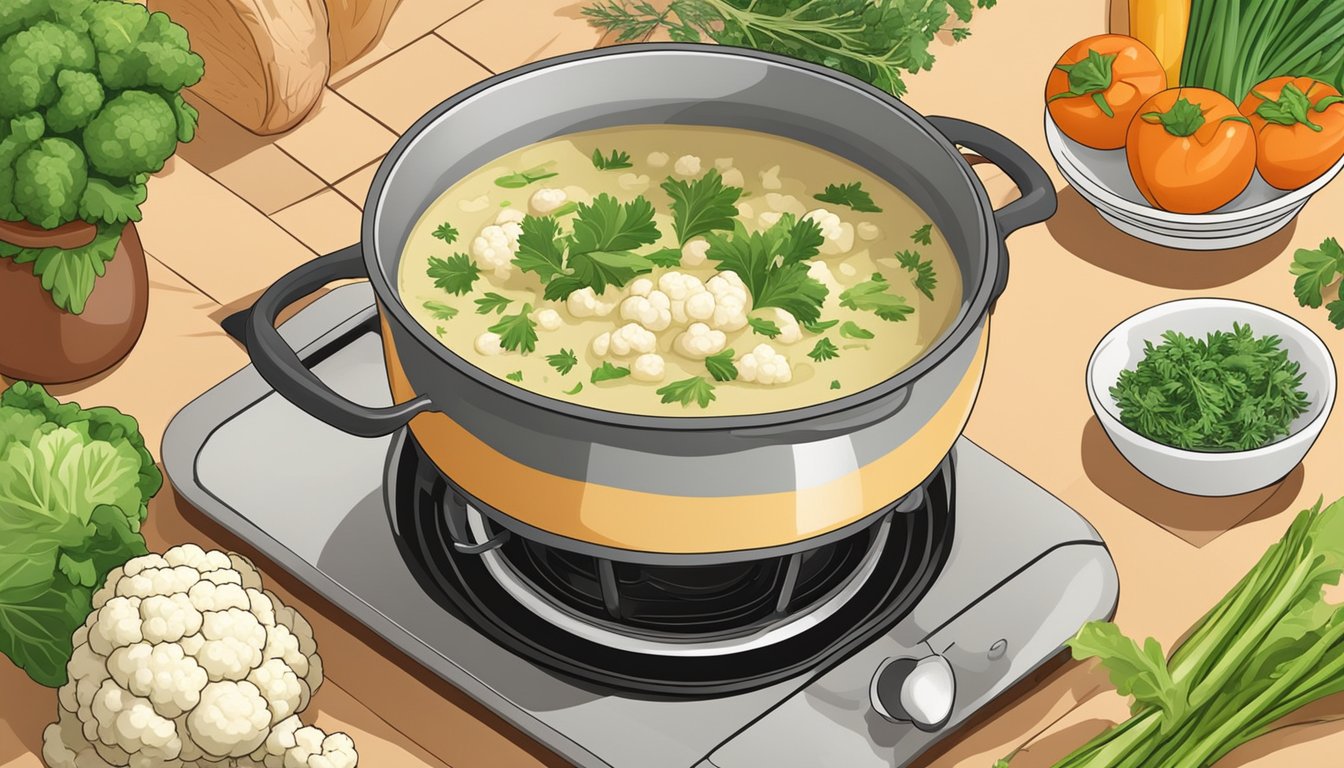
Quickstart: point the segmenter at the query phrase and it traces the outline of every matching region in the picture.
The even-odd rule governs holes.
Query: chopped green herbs
[[[538,181],[557,176],[556,172],[549,171],[546,164],[497,178],[494,183],[498,186],[504,188],[522,188]]]
[[[577,382],[574,387],[568,390],[564,390],[562,394],[571,395],[575,395],[582,391],[583,387],[584,387],[583,382]]]
[[[832,380],[830,384],[830,390],[837,390],[841,389],[841,384],[839,380]]]
[[[506,374],[505,378],[511,381],[518,382],[522,382],[524,378],[524,374],[521,370],[517,370],[510,373]]]
[[[600,149],[594,149],[592,156],[591,156],[594,167],[600,170],[608,170],[625,169],[633,167],[630,161],[630,155],[624,151],[612,150],[609,157],[604,157]]]
[[[1125,426],[1154,441],[1177,448],[1202,451],[1235,451],[1256,449],[1288,435],[1293,421],[1310,407],[1299,364],[1290,359],[1277,336],[1256,337],[1249,325],[1234,324],[1232,332],[1212,331],[1203,341],[1171,330],[1162,335],[1162,344],[1145,343],[1145,356],[1134,369],[1123,370],[1111,392]]]
[[[593,370],[590,379],[591,383],[595,384],[606,381],[616,380],[630,376],[631,372],[630,368],[622,366],[616,366],[608,361],[604,361],[601,366]]]
[[[844,338],[866,340],[873,339],[875,334],[851,321],[846,321],[841,327],[839,331],[840,336]]]
[[[823,193],[814,195],[815,200],[845,206],[859,212],[881,213],[882,209],[876,205],[867,191],[863,190],[861,182],[854,182],[849,184],[839,185],[827,185]]]
[[[578,365],[578,360],[573,350],[562,348],[559,353],[549,355],[545,358],[548,364],[562,375],[566,375]]]
[[[828,293],[827,287],[809,275],[805,261],[816,256],[823,239],[819,226],[810,219],[799,220],[786,213],[776,224],[763,232],[747,233],[739,222],[730,238],[713,233],[707,235],[710,245],[706,257],[716,262],[718,271],[734,271],[747,286],[756,309],[773,307],[786,310],[801,323],[814,323],[819,319],[821,306]]]
[[[523,219],[518,252],[513,261],[523,271],[536,273],[545,285],[544,297],[548,300],[564,299],[577,290],[588,287],[601,295],[609,285],[623,286],[637,275],[651,271],[654,265],[648,257],[634,253],[634,249],[654,242],[661,236],[653,221],[653,205],[641,195],[624,204],[611,195],[602,193],[589,204],[577,204],[572,233],[565,235],[552,217],[527,216]]]
[[[441,339],[445,337],[447,332],[445,328],[438,324],[435,328],[435,334]]]
[[[714,379],[721,382],[734,380],[738,378],[739,372],[734,363],[734,350],[726,349],[720,352],[705,358],[704,362],[707,370]]]
[[[487,292],[480,298],[473,301],[477,305],[476,314],[488,314],[493,311],[501,315],[507,307],[511,304],[511,300],[503,295],[493,292]]]
[[[918,244],[927,246],[931,245],[932,239],[931,240],[932,224],[925,224],[917,229],[911,236],[912,241]]]
[[[683,245],[692,238],[717,230],[732,230],[738,211],[736,204],[743,192],[742,188],[725,186],[717,169],[712,168],[693,183],[668,177],[660,187],[671,197],[675,231],[679,241]]]
[[[931,301],[934,297],[932,291],[937,285],[937,279],[932,260],[923,260],[917,251],[903,251],[897,253],[896,257],[902,268],[914,276],[913,281],[914,286]]]
[[[450,320],[457,316],[458,310],[453,307],[437,301],[427,301],[423,303],[423,307],[430,312],[435,319],[445,321]]]
[[[748,323],[754,333],[768,338],[773,339],[780,335],[782,331],[778,324],[772,321],[754,317],[748,319]]]
[[[448,244],[453,244],[458,238],[460,232],[448,222],[442,222],[435,230],[432,234],[432,236]]]
[[[664,248],[653,252],[647,256],[648,261],[656,267],[669,268],[675,268],[681,266],[681,250],[674,248]]]
[[[695,402],[703,409],[708,407],[710,403],[716,399],[713,385],[702,377],[697,376],[671,383],[655,391],[661,396],[661,403],[679,403],[685,407]]]
[[[837,358],[841,354],[836,345],[827,338],[821,338],[816,343],[813,348],[807,355],[816,362],[820,362]]]
[[[500,336],[500,346],[507,351],[521,351],[522,355],[534,351],[537,339],[536,324],[530,317],[532,306],[526,303],[518,314],[504,316],[494,325],[487,330]]]
[[[1338,298],[1325,304],[1330,320],[1337,329],[1344,329],[1344,282],[1339,278],[1344,277],[1344,250],[1335,238],[1331,237],[1324,240],[1318,250],[1298,249],[1289,270],[1297,277],[1294,287],[1294,292],[1301,306],[1320,308],[1325,301],[1325,296],[1334,287]]]
[[[880,273],[874,273],[870,280],[857,284],[841,293],[840,302],[842,307],[863,311],[871,311],[881,319],[893,322],[904,321],[915,309],[908,304],[904,298],[890,292],[890,285]]]
[[[456,253],[445,259],[434,257],[429,258],[427,273],[433,279],[436,287],[455,295],[464,295],[470,292],[481,271],[466,254]]]
[[[832,319],[828,321],[820,321],[812,323],[801,323],[802,327],[808,332],[814,334],[819,334],[837,325],[840,321]]]

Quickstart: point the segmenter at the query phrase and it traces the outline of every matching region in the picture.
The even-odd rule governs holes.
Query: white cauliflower
[[[544,308],[536,311],[533,315],[533,318],[539,327],[545,331],[553,331],[559,329],[563,324],[563,320],[559,313],[555,310],[550,308]]]
[[[655,353],[648,353],[638,356],[631,367],[632,377],[637,380],[648,382],[657,382],[663,380],[665,373],[665,361],[661,356]]]
[[[747,314],[750,310],[750,300],[748,290],[738,275],[732,271],[721,271],[705,283],[708,293],[714,297],[714,305],[707,322],[714,328],[728,332],[739,330],[747,325]],[[702,309],[697,303],[699,296],[688,300],[687,315],[698,319]]]
[[[567,193],[563,189],[543,187],[532,194],[529,204],[532,211],[540,215],[549,214],[562,206],[568,199]]]
[[[743,187],[745,180],[742,172],[736,168],[730,167],[722,170],[721,174],[724,185],[735,187]]]
[[[701,294],[712,300],[712,295],[708,293],[703,282],[697,276],[670,270],[659,277],[658,290],[669,298],[671,317],[677,325],[684,325],[695,320],[707,320],[712,313],[712,302],[709,306],[708,314],[704,314],[706,310],[706,301],[702,298],[695,303],[695,310],[699,315],[694,317],[688,312],[687,304]]]
[[[569,313],[575,318],[604,317],[610,314],[615,308],[618,302],[612,301],[602,301],[591,287],[585,287],[570,294],[566,300],[566,306]]]
[[[824,208],[820,208],[808,212],[803,218],[815,222],[821,230],[824,239],[819,251],[824,255],[836,255],[846,253],[852,249],[854,242],[854,228],[852,224],[842,221],[838,215]]]
[[[788,359],[774,350],[770,345],[762,343],[736,361],[740,380],[768,385],[789,383],[793,375]]]
[[[483,355],[490,356],[498,355],[503,352],[501,335],[489,331],[481,333],[474,342],[474,346],[477,352]]]
[[[802,329],[793,315],[787,311],[779,308],[768,308],[763,311],[763,319],[774,323],[780,328],[780,333],[775,339],[778,343],[789,344],[794,344],[802,339]]]
[[[649,166],[656,168],[660,168],[666,166],[670,159],[669,154],[662,152],[656,151],[648,154],[646,161]]]
[[[808,269],[808,276],[827,286],[828,292],[827,299],[829,300],[839,295],[843,289],[839,282],[831,271],[828,264],[823,261],[817,260],[806,262]],[[840,271],[844,272],[844,265],[841,265]]]
[[[878,226],[870,222],[860,222],[856,227],[856,233],[861,240],[868,241],[877,240],[881,233]]]
[[[781,170],[779,165],[776,165],[759,173],[761,181],[762,187],[767,190],[775,190],[780,189],[782,185],[779,176]]]
[[[599,356],[610,356],[625,357],[632,353],[645,354],[653,352],[656,345],[656,335],[634,322],[625,325],[612,332],[602,334],[595,338],[592,345],[593,352]]]
[[[706,324],[702,322],[697,322],[690,325],[688,329],[677,337],[674,343],[674,348],[683,356],[692,359],[699,360],[722,351],[726,344],[726,335],[723,331],[712,329]]]
[[[471,251],[476,263],[481,269],[491,271],[500,279],[507,279],[512,271],[512,261],[518,250],[518,241],[522,231],[520,222],[511,219],[518,214],[511,209],[505,209],[498,216],[507,218],[499,223],[487,225],[471,243]]]
[[[620,315],[622,319],[636,322],[650,331],[662,331],[669,327],[672,321],[671,302],[668,296],[660,290],[651,290],[643,295],[633,293],[620,304]],[[651,281],[644,280],[635,283],[648,283]]]
[[[512,222],[521,222],[525,219],[526,215],[522,210],[516,208],[508,207],[503,209],[497,214],[495,224],[502,224]]]
[[[701,170],[701,160],[698,156],[690,155],[683,155],[676,160],[673,169],[675,174],[685,177],[697,176]]]
[[[74,651],[68,665],[69,681],[58,691],[59,718],[44,731],[43,759],[53,768],[355,768],[358,756],[349,737],[302,727],[296,715],[305,708],[324,677],[310,624],[272,593],[263,590],[261,577],[246,558],[187,544],[160,555],[145,555],[113,570],[93,598],[94,611],[72,637]]]
[[[706,239],[696,237],[690,240],[683,245],[681,251],[681,264],[688,267],[698,266],[704,263],[710,245]]]

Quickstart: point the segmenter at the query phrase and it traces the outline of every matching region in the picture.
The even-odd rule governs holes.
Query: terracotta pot
[[[0,259],[0,328],[7,328],[0,343],[0,376],[48,384],[65,383],[87,378],[107,370],[127,355],[137,341],[145,323],[148,301],[148,280],[144,252],[134,225],[127,223],[113,260],[107,263],[105,275],[98,279],[83,313],[76,315],[60,309],[32,272],[31,264],[18,264],[9,258]]]

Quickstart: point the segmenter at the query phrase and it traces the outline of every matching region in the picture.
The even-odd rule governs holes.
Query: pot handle
[[[367,407],[342,397],[324,383],[304,364],[275,328],[278,315],[287,306],[335,280],[367,278],[361,246],[357,244],[303,264],[277,280],[254,304],[246,323],[246,346],[254,367],[264,380],[286,399],[312,416],[344,432],[361,437],[375,437],[387,435],[403,427],[416,415],[430,408],[432,402],[424,395],[404,403],[382,408]]]

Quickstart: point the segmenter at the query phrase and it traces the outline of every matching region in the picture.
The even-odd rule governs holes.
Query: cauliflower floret
[[[861,222],[856,227],[856,232],[859,238],[865,241],[872,241],[880,238],[880,230],[877,225],[870,222]]]
[[[253,683],[266,701],[271,715],[271,724],[276,723],[304,709],[309,701],[307,687],[293,670],[282,659],[269,659],[249,674],[246,681]]]
[[[157,595],[168,595],[188,590],[201,579],[201,573],[195,569],[185,566],[176,566],[166,568],[156,567],[144,569],[133,575],[129,574],[117,583],[116,594],[120,596],[141,598]]]
[[[501,224],[487,225],[471,243],[471,252],[478,266],[485,270],[491,270],[497,278],[506,279],[512,272],[512,260],[518,251],[518,240],[522,232],[521,223],[513,221],[507,221]]]
[[[724,184],[728,186],[737,187],[743,187],[745,179],[742,172],[738,168],[729,167],[721,171],[721,176]]]
[[[631,173],[623,173],[617,179],[617,183],[620,188],[632,192],[641,193],[649,187],[650,183],[650,178],[646,175]]]
[[[646,158],[646,163],[655,168],[660,168],[666,166],[670,159],[667,153],[655,151],[648,154]]]
[[[780,343],[787,344],[794,344],[802,339],[802,329],[793,315],[786,310],[771,307],[764,310],[764,319],[775,323],[780,328],[780,333],[775,340]]]
[[[243,757],[260,747],[267,737],[271,723],[271,716],[266,701],[252,682],[221,681],[209,683],[201,693],[200,703],[186,718],[187,728],[197,746],[208,755],[215,757]]]
[[[808,270],[808,276],[816,280],[826,286],[828,290],[827,298],[837,297],[842,290],[842,287],[831,271],[828,265],[823,261],[817,260],[807,262]],[[845,265],[841,265],[842,273]]]
[[[672,321],[679,325],[684,325],[693,320],[706,320],[708,315],[692,317],[688,314],[687,303],[694,297],[708,293],[703,282],[696,276],[670,270],[659,277],[659,290],[669,298]],[[697,304],[698,312],[704,312],[704,299]]]
[[[697,322],[690,325],[688,329],[676,338],[674,344],[675,350],[687,358],[699,360],[722,351],[726,344],[726,334],[722,331],[712,329],[703,322]]]
[[[536,311],[533,315],[533,319],[542,330],[547,331],[553,331],[559,329],[563,324],[563,319],[555,309],[545,308]]]
[[[780,189],[782,185],[779,176],[781,170],[779,164],[759,173],[762,187],[767,190],[775,190]]]
[[[503,224],[513,222],[520,223],[525,219],[526,215],[522,210],[511,207],[507,207],[500,210],[495,219],[495,224]]]
[[[250,601],[244,588],[240,585],[231,583],[217,584],[211,581],[202,581],[192,587],[187,593],[192,605],[199,611],[222,611],[230,609],[248,610],[250,606]]]
[[[710,245],[706,239],[696,237],[690,240],[682,246],[681,253],[681,262],[683,266],[692,267],[698,266],[704,263]]]
[[[620,308],[621,319],[637,322],[650,331],[663,331],[672,323],[671,302],[668,295],[659,290],[652,290],[647,296],[633,295],[623,301]]]
[[[593,340],[593,352],[600,356],[609,355],[623,357],[633,354],[646,354],[654,351],[656,344],[656,335],[637,323],[631,322],[610,333],[605,333]]]
[[[139,697],[149,700],[158,714],[168,718],[174,718],[195,707],[208,680],[205,670],[176,643],[161,643],[157,645],[138,643],[115,651],[107,661],[112,680],[122,688]]]
[[[791,214],[796,218],[802,216],[806,210],[802,202],[795,196],[770,192],[765,195],[766,202],[771,211]]]
[[[759,345],[749,353],[742,356],[736,362],[740,380],[769,385],[789,383],[793,375],[788,359],[777,352],[768,344]]]
[[[120,749],[129,754],[142,754],[146,757],[175,760],[181,752],[182,743],[174,722],[156,713],[150,701],[134,696],[109,679],[104,681],[94,698],[91,709],[97,726],[97,737],[100,742]]]
[[[654,283],[650,278],[641,277],[631,282],[627,289],[628,296],[635,296],[648,297],[654,288]]]
[[[594,354],[600,357],[605,357],[608,353],[610,349],[611,332],[605,332],[593,338],[591,348]]]
[[[657,382],[663,380],[665,373],[665,361],[661,356],[655,353],[646,353],[636,358],[631,368],[633,378],[640,381],[651,382]]]
[[[572,316],[577,318],[598,317],[605,317],[613,311],[616,305],[615,301],[605,302],[600,299],[591,287],[585,287],[570,294],[566,301],[567,309]]]
[[[568,197],[564,189],[543,187],[532,194],[529,203],[531,210],[540,215],[546,215],[561,207],[567,201]]]
[[[677,159],[674,165],[674,173],[683,177],[689,177],[698,175],[701,170],[701,160],[698,156],[690,155],[683,155]]]
[[[501,336],[496,333],[487,331],[478,336],[474,344],[475,350],[480,354],[488,356],[493,356],[501,354],[503,352]]]
[[[842,222],[838,215],[824,208],[819,208],[809,212],[802,218],[815,222],[821,230],[824,239],[819,251],[824,255],[835,255],[849,252],[853,248],[854,238],[854,226],[847,222]]]
[[[168,566],[184,566],[192,568],[202,574],[215,571],[232,571],[232,563],[230,559],[225,553],[215,550],[207,551],[195,544],[188,543],[174,547],[162,555],[163,562]]]
[[[42,760],[50,768],[103,768],[107,765],[84,736],[79,721],[69,712],[62,712],[57,722],[47,726],[43,733]]]
[[[721,271],[705,283],[707,291],[714,296],[715,301],[713,310],[709,320],[710,327],[729,332],[739,330],[747,325],[747,314],[750,310],[750,302],[747,288],[738,275],[732,271]],[[688,301],[687,314],[692,317],[696,317],[700,309]]]
[[[303,726],[297,717],[291,717],[276,725],[262,746],[250,756],[267,768],[355,768],[359,759],[353,742],[346,734],[340,733],[327,734],[315,726]]]
[[[97,619],[90,629],[88,638],[90,647],[97,653],[105,657],[110,655],[114,650],[143,640],[142,625],[139,609],[141,598],[118,596],[109,599],[97,613]]]
[[[262,653],[267,640],[266,628],[248,611],[231,608],[225,611],[205,613],[201,635],[203,642],[198,649],[188,649],[213,681],[241,679],[262,663]]]

